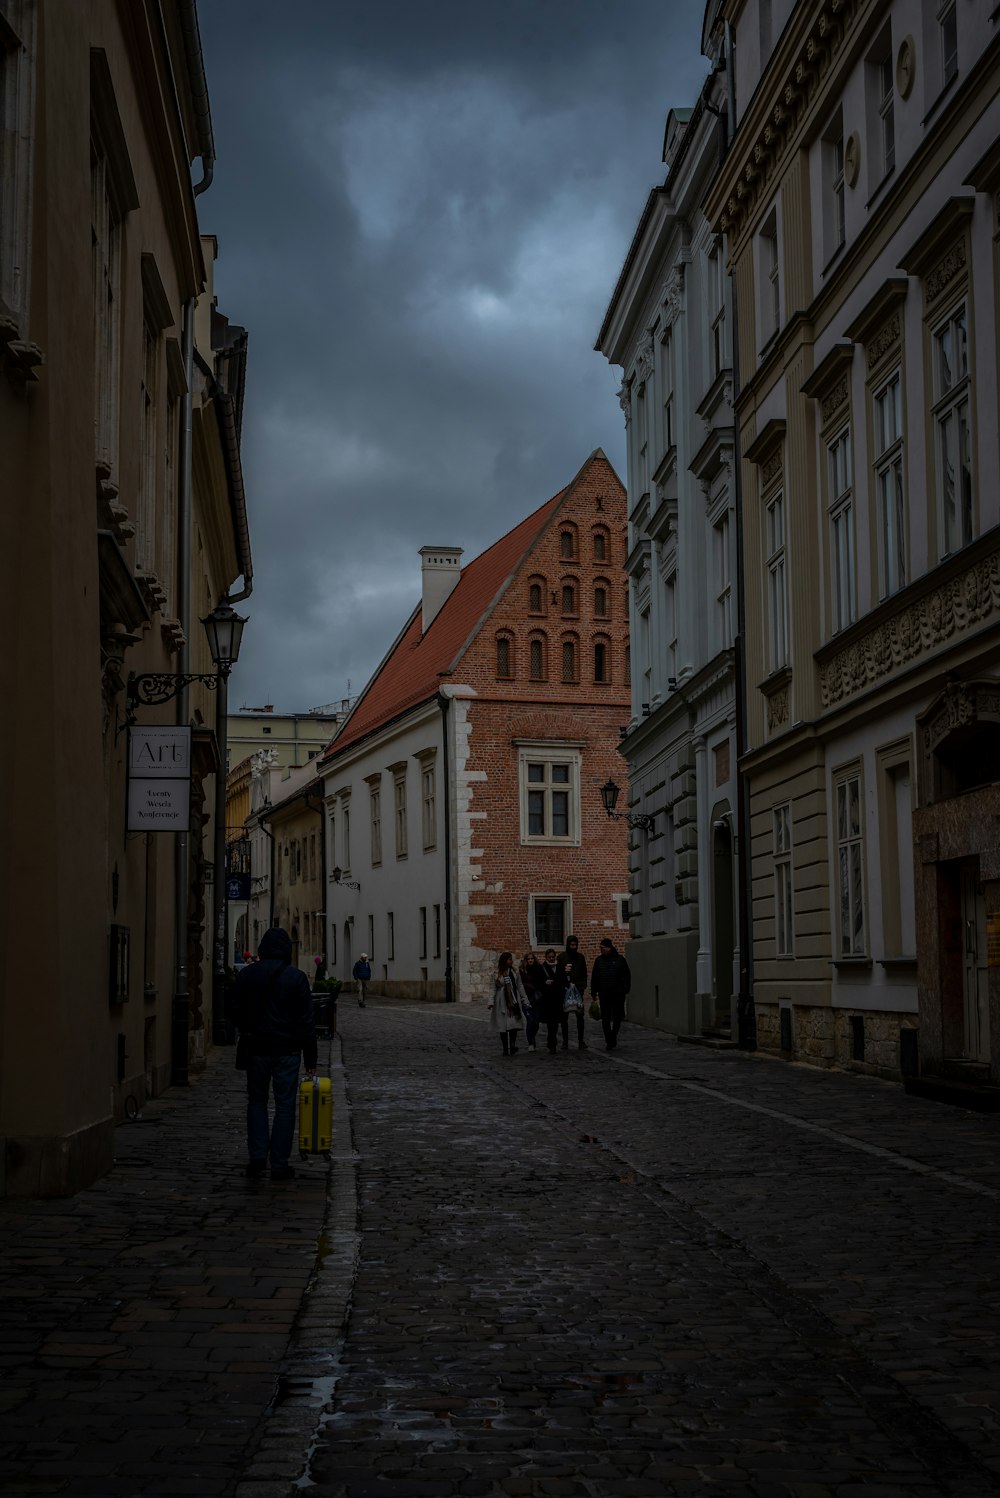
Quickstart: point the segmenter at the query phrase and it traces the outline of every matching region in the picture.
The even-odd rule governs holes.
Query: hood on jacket
[[[267,930],[261,939],[258,950],[259,957],[264,960],[275,959],[291,964],[292,955],[292,944],[289,935],[283,928],[275,927]]]

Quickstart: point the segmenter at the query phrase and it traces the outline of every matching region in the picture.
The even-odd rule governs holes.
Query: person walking
[[[631,976],[628,963],[609,938],[603,938],[600,943],[600,952],[594,963],[590,979],[591,994],[600,1004],[602,1026],[605,1037],[606,1049],[612,1050],[616,1048],[620,1028],[624,1018],[626,997],[631,988]]]
[[[519,969],[529,1006],[526,1015],[526,1041],[529,1050],[536,1050],[536,1037],[541,1022],[544,979],[541,965],[535,953],[529,951],[524,957]]]
[[[579,950],[579,940],[574,934],[566,938],[566,948],[558,959],[559,964],[567,975],[568,980],[576,986],[582,1001],[588,982],[588,971],[586,959]],[[575,1011],[578,1043],[578,1048],[583,1049],[587,1048],[585,1037],[585,1010],[581,1003],[581,1008]]]
[[[283,1182],[296,1176],[289,1161],[295,1127],[295,1108],[301,1058],[307,1075],[316,1076],[317,1048],[313,997],[307,975],[291,965],[292,945],[289,934],[280,927],[266,930],[258,948],[259,960],[243,969],[237,978],[234,993],[235,1017],[246,1058],[247,1094],[246,1128],[248,1153],[247,1176],[263,1176],[270,1160],[270,1179]],[[274,1105],[273,1122],[268,1121],[269,1096],[273,1091]]]
[[[568,1049],[568,1019],[562,1008],[566,985],[566,970],[559,964],[556,951],[551,948],[545,951],[542,967],[543,980],[542,989],[542,1016],[547,1026],[547,1048],[551,1054],[557,1050],[556,1038],[557,1030],[562,1029],[562,1049]]]
[[[500,1035],[504,1057],[516,1055],[518,1033],[524,1026],[524,1014],[528,1007],[528,1000],[521,978],[514,965],[512,952],[507,951],[500,954],[489,1004],[491,1025]]]
[[[362,953],[353,968],[352,975],[358,986],[358,1004],[360,1008],[365,1006],[367,991],[367,987],[372,975],[372,970],[366,953]]]

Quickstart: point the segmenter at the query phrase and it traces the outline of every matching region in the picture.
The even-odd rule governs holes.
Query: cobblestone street
[[[244,1181],[241,1082],[226,1054],[189,1091],[172,1094],[119,1133],[118,1164],[108,1179],[69,1202],[1,1203],[2,1492],[277,1498],[314,1487],[327,1498],[727,1493],[767,1498],[847,1498],[1000,1493],[997,1206],[1000,1189],[1000,1123],[911,1098],[890,1084],[678,1044],[628,1025],[613,1056],[592,1026],[589,1052],[524,1053],[506,1061],[480,1010],[374,1002],[362,1012],[345,1004],[333,1057],[337,1131],[330,1173],[316,1160],[288,1187]]]

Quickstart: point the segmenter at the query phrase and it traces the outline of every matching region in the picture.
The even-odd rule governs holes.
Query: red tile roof
[[[460,579],[425,633],[421,634],[421,605],[417,606],[397,640],[366,687],[347,720],[321,757],[325,761],[437,694],[442,676],[454,666],[492,609],[500,593],[557,508],[567,489],[563,489],[461,570]]]

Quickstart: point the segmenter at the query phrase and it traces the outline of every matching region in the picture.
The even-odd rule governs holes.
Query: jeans
[[[300,1053],[276,1056],[252,1055],[247,1061],[247,1139],[249,1158],[253,1161],[263,1161],[270,1155],[271,1171],[283,1169],[288,1165],[295,1129],[295,1105],[299,1079]],[[274,1117],[269,1132],[268,1121],[269,1094],[273,1087]]]
[[[540,1024],[541,1017],[539,1009],[533,1004],[526,1010],[526,1041],[529,1046],[535,1041]]]

